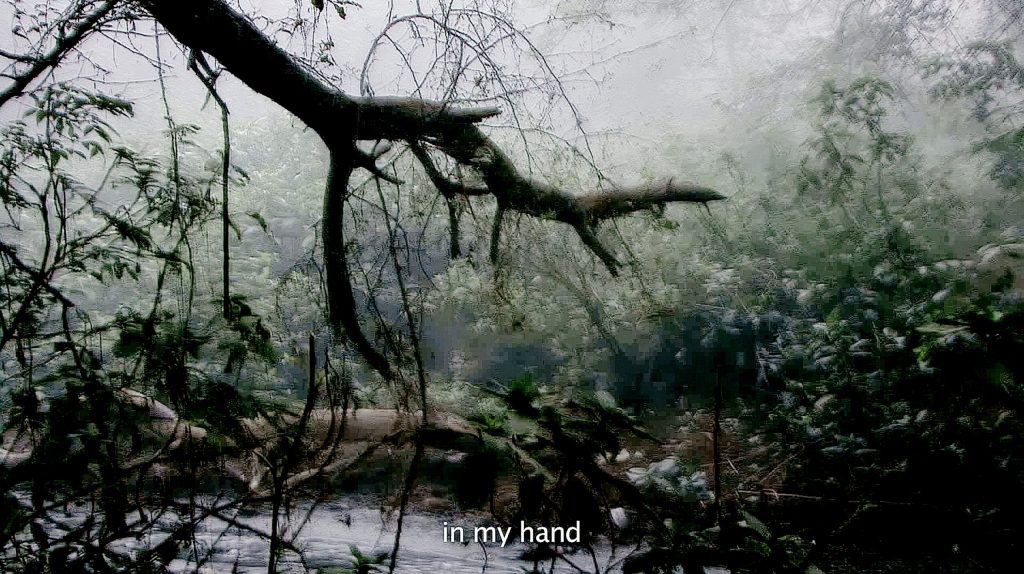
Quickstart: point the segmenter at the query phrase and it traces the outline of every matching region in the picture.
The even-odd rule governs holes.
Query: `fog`
[[[1020,0],[392,0],[8,0],[0,3],[0,54],[0,493],[0,563],[5,571],[199,571],[206,566],[265,571],[401,571],[401,521],[412,512],[408,569],[458,556],[452,571],[477,571],[477,555],[430,551],[432,516],[497,524],[584,524],[586,542],[503,551],[499,568],[615,572],[994,572],[1019,570],[1024,378],[1018,358],[1024,350],[1024,24]],[[331,534],[360,546],[336,561]],[[300,549],[305,527],[317,533],[315,553]],[[382,522],[342,531],[379,509]]]
[[[353,95],[401,95],[499,106],[502,114],[485,121],[485,128],[529,175],[561,184],[578,194],[606,180],[632,185],[664,176],[713,186],[730,198],[714,207],[724,228],[753,221],[750,206],[774,196],[821,124],[815,99],[826,80],[841,84],[873,76],[894,86],[892,104],[885,110],[885,128],[913,138],[915,172],[966,198],[995,191],[985,174],[990,159],[970,151],[990,128],[971,120],[971,101],[936,97],[937,80],[924,74],[930,62],[963,54],[972,43],[1014,37],[1013,12],[998,3],[707,0],[687,2],[498,2],[487,6],[488,17],[474,20],[479,2],[445,11],[416,1],[345,5],[344,18],[300,2],[249,2],[242,7],[263,31],[327,82]],[[288,271],[315,254],[327,158],[323,143],[298,120],[227,72],[218,77],[217,90],[230,110],[232,161],[244,178],[230,194],[239,241],[231,241],[231,255],[246,278],[238,288],[264,313],[274,313],[274,301],[258,293],[279,288]],[[222,146],[220,110],[189,65],[189,55],[152,20],[140,19],[91,36],[48,80],[74,82],[132,102],[134,115],[111,120],[125,143],[157,158],[169,154],[168,129],[193,126],[180,152],[212,187]],[[455,309],[424,317],[434,366],[445,373],[452,354],[461,349],[484,363],[471,376],[478,381],[511,376],[521,358],[504,360],[503,345],[532,347],[539,360],[523,366],[552,375],[551,357],[565,356],[566,348],[546,349],[552,336],[576,339],[567,348],[583,348],[606,336],[555,333],[538,324],[476,344],[480,321],[501,325],[519,312],[494,309],[479,315],[479,309]],[[553,255],[510,249],[509,259],[522,264],[520,298],[539,285],[536,271],[553,283],[567,314],[597,315],[580,307],[581,297],[618,299],[619,294],[594,292],[594,276],[552,276],[550,262],[564,256],[586,266],[587,258],[560,229],[518,220],[511,241],[528,246],[532,236],[543,238]],[[667,207],[684,229],[670,234],[635,227],[614,232],[634,265],[658,250],[715,248],[686,228],[714,225],[680,206]],[[442,216],[432,208],[423,228],[411,230],[419,247],[412,270],[416,284],[432,284],[449,265],[442,232],[430,223]],[[462,238],[474,268],[491,231],[476,215]],[[377,223],[364,238],[363,267],[380,267],[379,252],[386,250],[384,229]],[[649,353],[663,345],[636,325],[619,324],[624,338]],[[82,162],[75,168],[84,180],[100,181],[106,168],[102,162]],[[198,268],[199,288],[212,296],[220,279],[216,269]],[[393,291],[375,302],[382,315],[399,320],[398,302]],[[28,47],[30,34],[9,35],[2,49],[13,54]],[[464,36],[442,34],[438,13],[467,28]],[[197,246],[209,260],[217,259],[217,239],[208,232]],[[464,58],[468,40],[476,38],[487,46],[486,58]],[[31,102],[22,98],[3,108],[4,118],[18,118]],[[269,226],[264,233],[245,213],[262,213]],[[16,31],[39,6],[25,11],[11,24]],[[567,282],[582,281],[581,291],[562,291]],[[687,256],[676,255],[675,264],[686,274]],[[118,308],[100,299],[94,299],[109,314]],[[4,18],[12,19],[14,7],[5,5]],[[417,212],[418,195],[405,208]],[[663,288],[676,289],[662,272]],[[463,68],[452,68],[451,58],[461,59]]]
[[[531,117],[532,109],[505,109],[497,125],[513,125],[513,114],[532,127],[546,127],[578,144],[586,134],[602,157],[602,167],[621,177],[634,177],[645,169],[675,172],[680,162],[690,171],[703,169],[693,159],[712,150],[734,150],[754,160],[771,145],[769,138],[780,137],[799,143],[806,134],[807,103],[824,77],[849,78],[872,73],[901,84],[901,97],[911,104],[900,108],[899,115],[916,131],[941,122],[940,113],[916,108],[924,98],[918,78],[921,66],[928,58],[945,55],[974,41],[986,40],[994,6],[967,2],[948,7],[938,2],[883,3],[875,2],[757,0],[709,1],[620,3],[614,2],[508,2],[501,10],[516,27],[523,28],[551,70],[541,70],[538,60],[504,50],[495,54],[496,66],[561,82],[558,88],[579,114],[579,126],[564,100],[551,115]],[[379,40],[368,84],[376,94],[420,94],[431,99],[443,95],[430,85],[420,89],[392,45],[378,37],[389,19],[415,13],[416,2],[374,2],[346,11],[346,20],[319,24],[290,35],[281,31],[285,26],[263,25],[286,48],[308,57],[317,43],[330,39],[334,47],[324,51],[335,63],[325,72],[341,89],[358,94],[366,57],[375,39]],[[98,38],[89,39],[81,54],[94,63],[56,71],[56,78],[83,79],[135,103],[136,119],[119,127],[124,138],[157,146],[165,114],[155,61],[158,53],[151,22],[140,21],[141,35],[121,45]],[[159,54],[167,66],[164,77],[170,108],[184,120],[203,127],[197,138],[207,148],[218,146],[219,117],[202,84],[184,65],[184,58],[174,40],[164,37]],[[230,106],[233,125],[243,128],[262,119],[284,117],[281,109],[227,74],[218,88]],[[295,18],[296,3],[281,0],[246,3],[266,23],[278,18]],[[407,31],[399,29],[395,39],[412,46]],[[943,17],[932,20],[920,13],[930,10]],[[5,49],[17,48],[17,38],[10,37]]]

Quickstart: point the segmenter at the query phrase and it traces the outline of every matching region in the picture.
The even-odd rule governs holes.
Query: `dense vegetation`
[[[544,54],[507,2],[445,5],[386,21],[358,75],[340,63],[329,30],[342,30],[362,7],[350,2],[300,2],[281,13],[239,15],[277,44],[301,43],[292,56],[305,81],[348,87],[375,111],[374,89],[412,93],[437,117],[382,120],[373,135],[334,139],[310,117],[270,110],[242,126],[231,117],[231,74],[295,113],[215,39],[190,37],[167,2],[8,3],[12,44],[0,46],[7,84],[0,96],[0,330],[0,486],[0,559],[6,572],[198,571],[213,555],[196,533],[212,521],[266,539],[267,570],[336,568],[303,562],[302,532],[316,505],[368,496],[398,533],[386,557],[355,547],[337,562],[353,573],[400,568],[402,519],[409,510],[457,512],[497,524],[584,524],[582,545],[525,548],[523,569],[686,573],[717,565],[735,572],[999,572],[1020,570],[1024,474],[1024,168],[1020,3],[994,0],[962,11],[952,2],[835,3],[840,22],[765,75],[748,76],[709,131],[730,134],[708,143],[659,142],[630,187],[614,186],[600,164],[636,161],[618,138],[588,137],[569,90],[570,66]],[[125,46],[122,36],[149,46],[135,50],[157,71],[157,127],[142,135],[134,118],[151,112],[80,70],[105,70],[83,38]],[[543,13],[562,42],[612,29],[622,14],[600,2],[573,2]],[[207,103],[176,111],[167,72],[176,64],[195,75]],[[458,105],[505,106],[509,123],[474,127],[489,111],[459,117]],[[741,19],[744,6],[708,1],[711,46],[726,15]],[[975,44],[944,42],[964,22],[983,22]],[[655,179],[665,166],[701,178],[705,187]],[[679,7],[654,2],[652,18],[679,17]],[[187,5],[235,11],[225,3],[188,0]],[[381,73],[393,48],[400,73]],[[167,56],[173,39],[185,55]],[[587,135],[578,147],[564,133]]]

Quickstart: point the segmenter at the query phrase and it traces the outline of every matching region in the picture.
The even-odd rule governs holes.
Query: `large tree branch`
[[[330,318],[336,329],[343,328],[365,359],[386,378],[393,374],[386,358],[361,334],[345,254],[343,215],[348,180],[354,167],[363,167],[379,178],[395,180],[374,165],[375,156],[363,154],[354,144],[359,140],[406,140],[440,193],[446,197],[490,194],[495,197],[501,211],[512,210],[535,217],[563,222],[573,227],[582,241],[614,274],[618,265],[613,254],[598,241],[597,227],[604,220],[674,202],[707,202],[725,198],[711,189],[673,181],[628,188],[608,188],[580,195],[522,176],[507,155],[474,124],[499,113],[496,107],[460,108],[441,102],[399,96],[353,97],[329,85],[266,37],[247,17],[235,11],[223,0],[138,0],[178,41],[193,50],[207,53],[249,87],[285,108],[318,134],[331,151],[331,169],[324,202],[323,231]],[[429,143],[459,163],[480,173],[483,185],[462,185],[442,175],[421,143]],[[457,236],[453,236],[453,253],[457,252]]]
[[[408,143],[411,150],[424,169],[425,173],[439,192],[447,198],[451,199],[458,195],[467,196],[491,195],[490,189],[484,186],[477,186],[467,185],[451,180],[442,174],[424,147],[418,141],[414,140]]]
[[[590,218],[597,221],[618,217],[642,210],[679,202],[704,203],[717,200],[726,199],[723,195],[709,188],[686,182],[676,182],[672,177],[665,181],[625,188],[613,188],[577,197]]]
[[[501,209],[509,209],[540,218],[563,222],[573,227],[582,241],[606,266],[612,274],[616,274],[618,265],[613,255],[599,241],[596,234],[597,227],[602,221],[675,202],[689,202],[704,203],[724,199],[723,195],[709,188],[689,183],[675,182],[673,178],[663,182],[625,188],[613,187],[580,195],[522,176],[507,155],[475,125],[450,125],[437,133],[429,135],[425,139],[460,163],[473,168],[481,175],[490,194],[495,196]],[[431,175],[431,170],[437,171],[425,163],[429,175],[441,189],[438,180],[446,180],[440,175]]]
[[[182,44],[213,56],[225,68],[251,88],[288,110],[316,132],[330,146],[342,141],[387,139],[405,140],[447,125],[473,123],[501,112],[493,107],[455,108],[446,103],[400,96],[366,97],[351,96],[325,83],[267,37],[248,18],[232,9],[224,0],[140,0],[141,4]]]
[[[353,168],[351,155],[344,153],[338,154],[332,151],[324,199],[322,231],[327,282],[328,307],[331,322],[337,334],[343,328],[350,341],[371,367],[378,371],[385,379],[391,379],[393,375],[389,362],[367,339],[360,326],[352,286],[344,234],[344,213],[347,184]]]

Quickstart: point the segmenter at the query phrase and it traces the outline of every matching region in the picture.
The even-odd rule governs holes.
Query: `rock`
[[[680,450],[684,455],[685,458],[696,458],[702,460],[708,460],[713,456],[714,444],[713,436],[710,432],[696,431],[691,431],[684,435],[680,444]]]
[[[678,458],[674,456],[670,456],[662,461],[652,463],[649,468],[649,471],[654,474],[667,478],[673,478],[679,475],[681,471]]]
[[[626,529],[629,525],[629,520],[624,508],[620,507],[610,509],[611,522],[619,529]]]
[[[446,463],[451,464],[460,464],[464,462],[469,455],[465,452],[461,451],[446,451],[444,458]]]
[[[977,277],[975,283],[977,287],[983,290],[990,290],[1004,277],[1008,274],[1012,276],[1011,289],[1019,291],[1024,290],[1024,243],[1012,243],[1001,245],[987,245],[978,250],[978,258],[976,268]]]
[[[0,448],[0,466],[9,467],[17,466],[27,461],[31,457],[32,451],[26,451],[18,452]]]

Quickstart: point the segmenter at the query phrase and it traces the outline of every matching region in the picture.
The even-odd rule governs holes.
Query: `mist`
[[[0,9],[0,201],[0,486],[0,563],[11,572],[290,572],[474,571],[588,572],[998,572],[1019,570],[1024,378],[1024,123],[1023,6],[1017,0],[801,0],[353,2],[349,0],[9,0]],[[441,524],[470,528],[576,527],[581,539],[463,548],[441,539]]]

